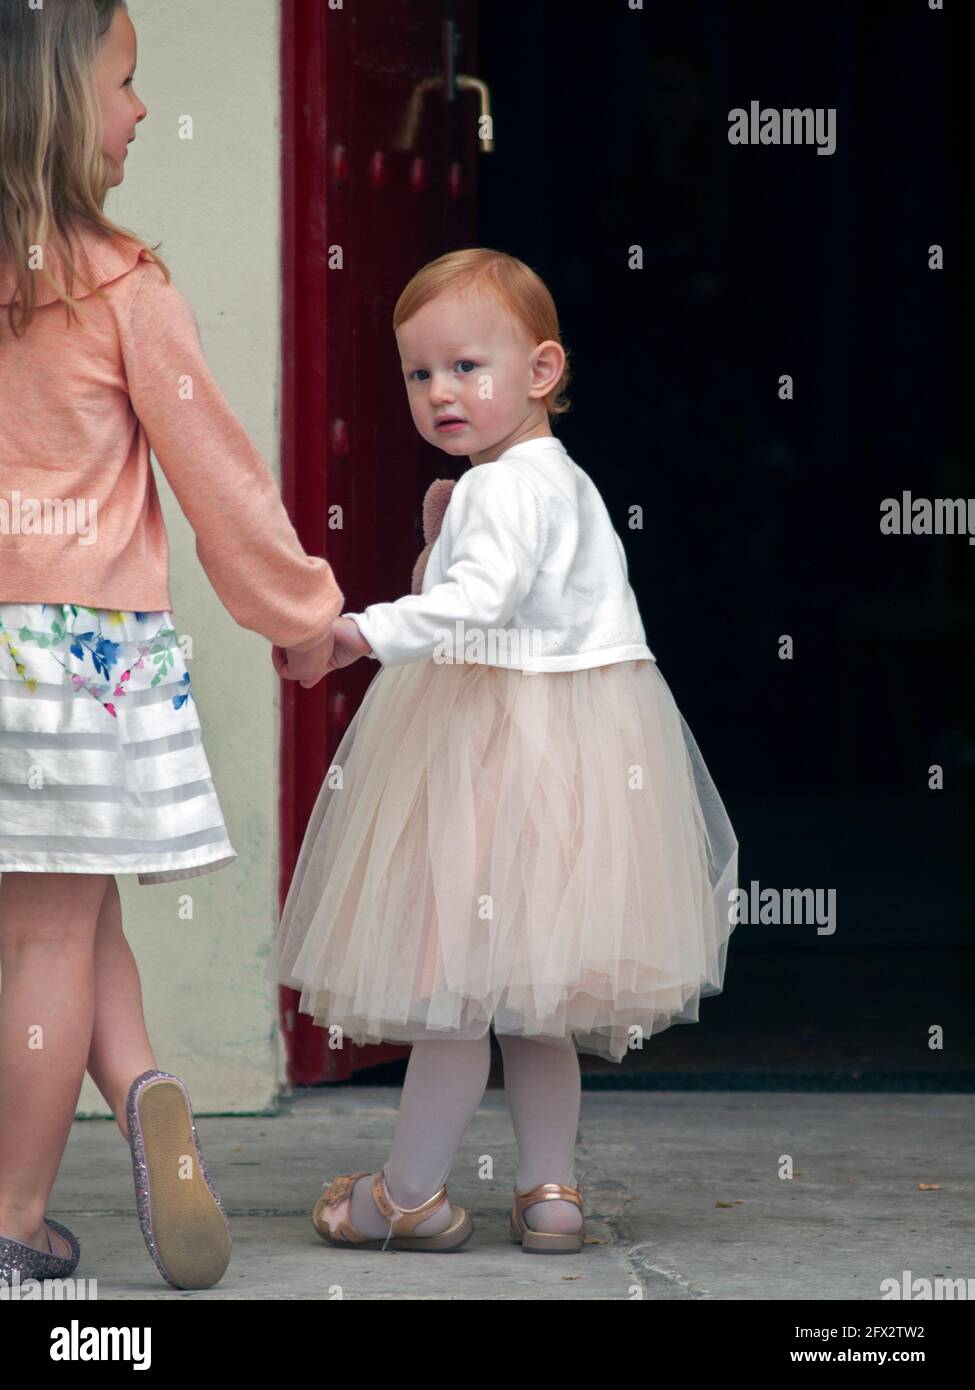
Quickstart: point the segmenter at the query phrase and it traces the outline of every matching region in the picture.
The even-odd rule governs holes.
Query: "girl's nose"
[[[439,379],[434,377],[431,384],[430,398],[432,402],[437,403],[452,399],[452,395],[449,378]]]

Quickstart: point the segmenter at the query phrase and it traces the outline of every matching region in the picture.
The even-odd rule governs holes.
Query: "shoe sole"
[[[575,1233],[549,1233],[526,1230],[524,1234],[519,1232],[512,1218],[509,1228],[510,1238],[513,1242],[521,1244],[525,1253],[545,1254],[578,1253],[582,1249],[584,1230]]]
[[[231,1241],[226,1219],[218,1206],[203,1175],[202,1162],[193,1135],[191,1120],[182,1088],[169,1080],[151,1081],[139,1095],[137,1110],[148,1176],[152,1233],[159,1257],[173,1285],[185,1289],[213,1287],[225,1273],[231,1254]],[[192,1165],[192,1178],[180,1177],[188,1158]]]

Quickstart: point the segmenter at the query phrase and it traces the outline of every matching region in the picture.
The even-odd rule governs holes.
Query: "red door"
[[[428,482],[445,474],[444,456],[419,439],[410,417],[391,322],[393,306],[407,280],[422,264],[450,249],[474,244],[478,160],[486,151],[480,92],[468,79],[477,72],[474,47],[475,0],[385,0],[333,9],[326,0],[282,0],[283,286],[282,490],[305,551],[327,557],[352,610],[409,593],[413,565],[422,546],[421,505]],[[280,901],[283,905],[310,812],[337,746],[378,666],[367,658],[308,691],[287,682],[282,684],[281,847]],[[297,1011],[298,993],[281,989],[281,1015],[293,1084],[340,1080],[365,1067],[409,1054],[403,1045],[329,1048],[327,1032]]]

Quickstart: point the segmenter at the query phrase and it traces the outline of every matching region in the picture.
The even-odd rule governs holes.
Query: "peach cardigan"
[[[15,338],[6,309],[17,291],[10,263],[0,264],[0,602],[50,602],[135,611],[171,610],[167,536],[149,455],[152,450],[195,533],[198,556],[220,600],[239,624],[282,646],[308,649],[321,641],[344,602],[327,560],[305,554],[265,461],[232,411],[203,355],[196,321],[186,298],[164,276],[142,247],[120,237],[105,238],[86,228],[80,235],[79,272],[91,289],[75,284],[79,322],[66,323],[67,309],[38,274],[38,308],[32,325]]]

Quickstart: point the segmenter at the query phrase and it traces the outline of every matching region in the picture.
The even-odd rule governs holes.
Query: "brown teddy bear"
[[[426,543],[415,564],[413,573],[411,593],[418,594],[422,592],[422,583],[429,555],[439,535],[443,520],[456,480],[437,479],[431,483],[424,497],[422,512],[423,535]]]

